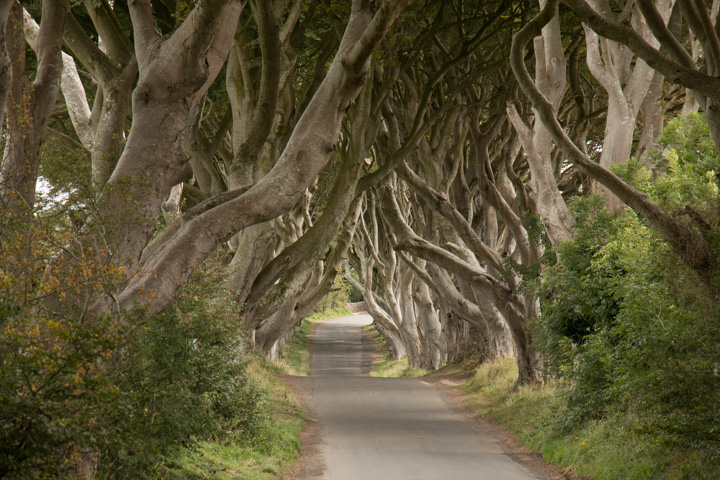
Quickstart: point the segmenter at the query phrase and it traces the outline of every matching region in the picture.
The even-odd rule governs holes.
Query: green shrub
[[[52,227],[39,222],[29,225],[3,216],[0,231],[0,477],[29,479],[38,478],[65,478],[72,475],[83,459],[83,446],[95,447],[105,442],[108,435],[106,419],[114,414],[115,407],[126,401],[125,395],[109,377],[104,367],[117,349],[121,347],[124,328],[117,322],[107,318],[88,319],[77,309],[69,308],[47,311],[44,298],[89,298],[95,288],[101,289],[111,282],[116,273],[114,269],[89,258],[82,259],[78,268],[60,278],[54,269],[47,269],[47,262],[54,250],[53,241],[64,241]]]
[[[186,313],[172,308],[151,319],[135,332],[117,360],[111,373],[131,401],[131,407],[125,409],[115,426],[117,437],[102,458],[102,472],[109,478],[141,478],[149,474],[178,448],[191,446],[199,439],[234,440],[239,438],[247,442],[262,442],[266,417],[262,396],[246,374],[247,361],[244,357],[241,343],[238,339],[239,323],[208,316],[202,310]]]
[[[572,210],[577,219],[575,239],[558,247],[560,262],[545,269],[541,286],[542,316],[533,326],[536,346],[542,353],[548,373],[558,379],[563,407],[557,411],[553,423],[562,433],[589,425],[591,420],[620,418],[638,434],[672,451],[691,451],[695,464],[711,465],[720,458],[720,374],[720,311],[717,298],[677,257],[659,235],[629,208],[614,217],[606,211],[600,198],[588,197],[573,201]],[[717,154],[698,117],[692,116],[671,121],[663,140],[667,150],[660,177],[653,179],[638,162],[632,161],[618,167],[616,171],[670,211],[688,207],[702,217],[710,232],[718,230],[718,190],[715,180]],[[690,228],[704,234],[701,222],[678,216]]]
[[[332,289],[328,295],[323,298],[314,309],[314,313],[322,313],[343,310],[345,310],[350,297],[351,286],[343,276],[337,275]]]
[[[2,230],[0,237],[0,374],[0,477],[13,479],[74,478],[83,466],[98,467],[97,479],[156,478],[164,462],[180,448],[188,448],[203,440],[253,444],[261,447],[266,441],[269,427],[264,396],[249,379],[239,317],[233,311],[232,297],[216,287],[223,282],[221,261],[215,256],[196,272],[189,286],[172,307],[151,319],[136,311],[123,319],[88,318],[70,307],[62,314],[43,311],[42,295],[79,295],[94,291],[102,274],[112,278],[114,272],[89,260],[80,266],[92,275],[55,279],[45,269],[46,251],[38,250],[27,256],[27,245],[44,245],[38,239],[53,234],[36,227]]]

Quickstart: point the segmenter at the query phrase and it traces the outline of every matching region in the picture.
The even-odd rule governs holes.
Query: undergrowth
[[[316,323],[326,319],[350,314],[345,307],[335,307],[309,316],[296,328],[294,340],[283,348],[283,359],[275,365],[260,356],[253,357],[247,371],[263,398],[263,435],[253,442],[200,441],[195,448],[180,451],[168,464],[162,478],[173,480],[257,480],[281,476],[300,454],[300,445],[298,437],[307,416],[289,389],[279,379],[280,374],[307,375],[309,368],[309,351],[310,335]]]
[[[261,357],[255,356],[248,367],[248,374],[264,397],[263,435],[252,442],[214,441],[210,440],[201,442],[194,448],[180,451],[168,462],[162,477],[172,480],[256,480],[280,476],[300,454],[300,444],[298,438],[306,417],[291,391],[279,380],[278,375],[284,372]]]
[[[542,454],[547,461],[581,476],[599,480],[707,480],[720,478],[720,466],[690,448],[683,450],[668,446],[662,438],[641,433],[636,426],[637,420],[629,415],[615,415],[599,420],[589,422],[569,432],[564,428],[562,399],[559,393],[561,385],[551,385],[516,388],[517,366],[513,359],[506,359],[491,363],[484,364],[478,367],[474,376],[460,388],[468,397],[467,401],[478,413],[491,416],[505,425],[526,445]]]
[[[283,347],[283,356],[278,365],[283,371],[286,374],[298,376],[306,376],[309,374],[310,356],[310,335],[318,322],[326,319],[349,315],[350,313],[345,306],[333,309],[315,313],[303,319],[300,325],[296,328],[294,337],[292,342]]]

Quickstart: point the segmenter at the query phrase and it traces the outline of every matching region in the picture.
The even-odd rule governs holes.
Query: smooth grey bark
[[[135,48],[140,76],[133,94],[133,122],[125,146],[101,199],[100,216],[120,225],[110,242],[117,250],[118,263],[126,265],[129,279],[134,273],[141,254],[155,229],[160,208],[172,187],[189,177],[189,157],[185,150],[182,139],[188,115],[202,100],[224,63],[240,13],[245,4],[232,0],[214,1],[208,0],[199,2],[181,26],[169,37],[161,37],[155,29],[150,2],[136,0],[129,5],[135,34]],[[134,209],[131,199],[142,199]]]
[[[385,197],[383,205],[386,218],[391,219],[394,231],[398,238],[398,242],[393,249],[406,251],[424,259],[454,273],[467,282],[490,302],[499,311],[509,327],[515,346],[519,371],[518,383],[522,385],[538,381],[538,373],[535,364],[535,359],[531,349],[529,335],[525,326],[525,306],[523,300],[509,288],[485,272],[446,250],[436,246],[417,236],[404,221],[394,197],[391,191],[386,187],[382,187],[381,194]]]
[[[271,298],[275,305],[269,313],[263,312],[260,322],[254,318],[252,319],[258,323],[254,330],[255,348],[267,355],[272,352],[277,342],[283,334],[294,326],[298,320],[293,315],[298,303],[305,300],[319,285],[323,275],[323,261],[312,263],[300,264],[288,272],[289,278],[284,281],[284,290],[279,298]]]
[[[445,196],[432,188],[410,169],[404,162],[399,169],[399,174],[420,194],[422,198],[431,203],[436,210],[445,218],[449,220],[467,246],[477,256],[479,260],[487,264],[489,268],[499,270],[501,266],[501,257],[498,253],[487,246],[472,228],[470,224],[454,207]]]
[[[245,28],[237,32],[229,57],[226,76],[228,96],[231,104],[232,159],[225,163],[228,188],[253,185],[268,172],[275,162],[284,144],[282,137],[290,114],[291,105],[284,105],[283,98],[292,98],[291,85],[282,78],[294,72],[294,64],[285,53],[290,48],[288,35],[282,41],[280,19],[276,14],[276,8],[284,2],[252,2],[251,7],[254,20],[258,27],[258,42],[261,50],[260,81],[256,89],[252,51],[254,47]],[[267,263],[271,261],[275,253],[269,242],[275,234],[271,222],[265,222],[242,230],[233,241],[235,253],[232,262],[233,272],[228,282],[230,289],[238,293],[238,302],[243,303],[256,276]],[[285,28],[291,31],[294,17],[291,13]]]
[[[683,261],[696,272],[711,290],[716,291],[714,280],[717,269],[717,259],[707,239],[663,210],[645,195],[624,182],[611,172],[593,161],[579,149],[565,133],[558,121],[550,105],[535,85],[524,64],[523,52],[528,43],[540,32],[542,26],[552,18],[556,0],[549,0],[548,5],[532,20],[514,36],[510,59],[513,71],[524,93],[530,98],[542,121],[551,133],[554,140],[571,162],[575,164],[587,174],[605,186],[620,199],[648,221],[663,237]],[[646,52],[645,47],[638,49],[632,46],[633,51],[642,57]],[[652,66],[653,59],[646,62]],[[603,36],[607,33],[603,28]],[[573,2],[574,10],[577,5]]]
[[[243,3],[232,0],[200,0],[184,22],[173,34],[161,37],[155,29],[150,1],[138,0],[129,3],[135,34],[135,44],[140,75],[134,94],[133,123],[120,160],[105,188],[97,200],[87,222],[72,242],[59,252],[53,261],[69,272],[85,259],[84,252],[92,251],[93,259],[104,264],[109,261],[122,273],[114,288],[120,288],[133,277],[142,253],[156,227],[161,208],[171,189],[191,174],[183,146],[182,138],[188,113],[203,99],[212,82],[222,68]],[[110,314],[117,305],[115,291],[100,292],[93,306],[85,310],[91,317]],[[73,17],[68,15],[69,44],[85,42],[86,46],[77,50],[86,53],[100,50],[84,34],[73,29]],[[104,55],[90,55],[90,66],[108,76],[111,72],[104,71],[108,60]],[[50,307],[63,306],[57,299],[47,298]],[[58,43],[63,40],[62,32],[56,32]],[[146,291],[141,294],[149,299],[153,294]]]
[[[418,276],[429,286],[438,293],[439,301],[445,304],[447,310],[477,328],[481,333],[484,345],[484,351],[488,358],[496,358],[507,352],[507,348],[499,352],[494,346],[507,343],[500,338],[507,337],[507,329],[503,326],[503,322],[497,311],[491,308],[487,302],[475,303],[460,292],[443,268],[428,264],[427,272],[417,266],[408,257],[401,254],[401,258],[413,268]],[[500,272],[500,254],[483,244],[478,248],[477,243],[481,241],[470,225],[445,197],[431,188],[404,164],[400,168],[399,173],[412,187],[440,213],[442,219],[447,219],[458,233],[463,242],[470,247],[470,251],[482,262],[478,266],[486,265],[489,271]],[[468,348],[468,345],[457,345],[457,348]],[[443,355],[447,355],[447,350],[443,350]],[[485,252],[489,254],[489,258],[485,256]],[[446,346],[449,340],[445,340]]]
[[[441,338],[442,332],[437,310],[430,294],[430,289],[426,283],[416,278],[413,278],[412,285],[412,296],[419,334],[422,340],[422,352],[420,366],[422,368],[435,370],[440,368],[445,360],[446,354]]]
[[[516,130],[526,156],[531,173],[529,185],[533,192],[538,212],[551,242],[555,246],[572,238],[572,225],[574,220],[558,188],[551,156],[552,140],[543,123],[536,121],[531,129],[521,118],[514,105],[510,104],[507,109],[508,116]],[[535,80],[538,88],[549,101],[555,113],[559,111],[562,99],[568,87],[566,76],[566,64],[561,37],[559,16],[557,10],[550,22],[544,26],[540,36],[534,39],[535,67]]]
[[[364,281],[362,285],[356,284],[356,286],[363,287],[364,297],[369,314],[372,316],[376,327],[378,331],[387,342],[389,346],[392,358],[397,361],[406,355],[406,349],[398,327],[388,312],[377,303],[375,296],[374,290],[373,269],[375,265],[375,259],[371,256],[365,258],[363,262],[365,269],[363,273]],[[352,278],[348,271],[345,276],[347,278]]]
[[[117,299],[121,309],[129,308],[136,302],[147,308],[149,315],[161,311],[178,293],[194,268],[218,245],[248,226],[271,219],[291,209],[328,160],[335,147],[342,118],[362,87],[368,71],[370,56],[401,11],[410,1],[383,3],[374,14],[364,2],[356,1],[340,48],[323,82],[299,120],[282,154],[271,171],[249,190],[235,199],[206,212],[181,226],[177,235],[157,250]],[[152,301],[141,294],[145,291],[153,291],[155,296]]]
[[[312,312],[315,308],[325,297],[332,289],[337,276],[343,269],[343,262],[352,243],[360,214],[360,202],[356,199],[350,207],[348,214],[342,227],[335,246],[327,261],[324,262],[324,271],[323,276],[315,289],[304,292],[302,296],[297,303],[293,315],[296,322],[298,322]]]
[[[91,39],[73,15],[69,15],[66,27],[63,33],[63,39],[75,56],[88,70],[98,85],[93,106],[90,112],[89,125],[85,126],[80,121],[87,113],[87,98],[83,102],[78,96],[68,107],[71,118],[76,117],[73,123],[91,157],[93,186],[99,193],[110,178],[125,145],[125,123],[131,104],[131,97],[138,69],[131,42],[125,34],[107,0],[94,1],[84,0],[85,7],[99,35],[97,42]],[[76,90],[79,79],[75,77],[69,58],[63,58],[65,63],[63,93]],[[78,130],[78,125],[82,125],[82,130]]]
[[[642,128],[638,144],[634,152],[633,156],[646,165],[648,164],[648,155],[651,149],[655,147],[663,131],[665,114],[670,106],[671,102],[664,106],[662,101],[664,92],[663,88],[664,78],[660,73],[654,72],[653,79],[640,109],[642,117]]]
[[[23,12],[19,3],[13,4],[8,22],[12,32],[6,32],[10,57],[17,60],[12,63],[12,78],[7,116],[8,135],[0,169],[0,203],[12,216],[29,218],[29,212],[35,204],[36,183],[40,159],[40,146],[47,133],[48,122],[53,111],[60,86],[62,67],[61,47],[62,43],[61,35],[69,7],[68,0],[53,1],[45,0],[43,4],[43,18],[37,36],[35,49],[38,60],[35,77],[31,85],[25,74],[25,43],[23,31]]]
[[[259,92],[255,92],[254,82],[250,70],[251,59],[248,50],[252,48],[244,37],[245,31],[239,31],[230,54],[226,83],[232,107],[233,121],[233,147],[234,159],[228,169],[229,185],[233,188],[254,183],[268,170],[262,167],[263,159],[259,157],[263,146],[270,138],[280,96],[281,76],[283,71],[294,70],[287,67],[288,59],[283,57],[283,47],[280,37],[280,24],[275,14],[273,2],[252,2],[253,16],[258,28],[258,40],[261,51],[261,74]]]
[[[371,260],[366,260],[367,264],[373,268],[366,274],[366,292],[369,278],[371,285],[376,285],[370,296],[370,310],[375,311],[381,307],[374,307],[375,301],[382,304],[383,312],[387,318],[385,322],[386,330],[391,330],[402,344],[404,354],[407,358],[408,366],[415,367],[419,364],[421,347],[416,325],[417,321],[413,312],[409,289],[411,280],[411,272],[403,268],[396,253],[392,248],[395,242],[392,232],[386,229],[381,206],[382,200],[378,200],[374,192],[369,192],[369,199],[367,212],[370,218],[371,228],[367,228],[366,222],[362,219],[361,228],[365,243],[369,248]],[[376,321],[382,323],[382,317]],[[393,331],[390,324],[395,327]]]
[[[411,293],[413,276],[411,272],[400,262],[398,262],[396,254],[393,259],[395,263],[394,267],[397,271],[398,280],[397,285],[386,297],[392,305],[392,310],[396,313],[400,323],[400,327],[401,339],[405,345],[407,358],[409,366],[414,368],[423,366],[424,360],[423,344],[418,327],[419,320],[415,311],[414,300]]]
[[[305,234],[275,257],[256,278],[248,295],[243,314],[254,323],[256,343],[261,349],[276,340],[277,331],[289,328],[293,323],[285,323],[285,317],[270,318],[283,305],[290,303],[296,304],[308,300],[299,296],[302,290],[312,293],[320,284],[323,273],[323,259],[326,250],[345,222],[351,208],[354,197],[354,189],[359,173],[359,165],[354,159],[349,158],[336,181],[331,199],[322,215]],[[317,283],[312,283],[310,272],[316,279]],[[305,284],[311,282],[310,286]]]
[[[406,355],[406,348],[400,329],[401,324],[386,298],[388,294],[387,283],[394,281],[385,262],[380,258],[381,252],[381,238],[374,194],[367,194],[364,199],[365,211],[361,214],[359,223],[360,229],[353,242],[357,253],[357,263],[354,268],[360,277],[359,282],[351,274],[349,264],[346,262],[345,278],[354,286],[364,292],[364,297],[368,313],[373,317],[375,325],[379,333],[387,342],[393,359],[398,360]],[[363,214],[368,214],[370,225],[369,229]]]
[[[594,31],[585,27],[587,65],[590,71],[603,87],[608,94],[608,107],[602,152],[599,161],[600,165],[607,169],[616,164],[628,161],[631,155],[635,126],[639,112],[647,96],[655,73],[643,60],[639,59],[631,65],[632,52],[623,45],[606,39],[600,39]],[[638,12],[633,12],[633,23],[647,43],[654,48],[658,47],[659,43],[645,26]],[[605,199],[609,210],[615,214],[622,208],[622,204],[616,196],[602,185],[599,192]],[[663,23],[666,23],[672,8],[672,0],[656,2]],[[609,16],[609,5],[603,0],[593,0],[594,8],[605,16]]]
[[[1,0],[0,3],[0,125],[4,125],[4,119],[6,112],[8,96],[12,83],[12,63],[8,51],[8,21],[10,13],[14,0]]]
[[[238,304],[242,309],[257,276],[274,256],[279,241],[271,220],[251,226],[242,231],[238,237],[237,244],[235,248],[236,252],[230,264],[230,276],[228,280],[229,287],[235,293]]]
[[[690,29],[703,44],[703,50],[707,56],[702,69],[696,64],[691,56],[663,22],[654,2],[647,0],[639,0],[638,5],[649,28],[670,56],[664,55],[659,49],[655,48],[631,27],[619,24],[600,15],[584,0],[562,0],[585,24],[601,36],[625,45],[653,69],[659,72],[669,81],[693,90],[700,100],[716,145],[720,145],[720,81],[717,68],[720,63],[717,57],[718,34],[706,26],[715,20],[710,17],[711,11],[690,9],[688,1],[679,2],[682,8]]]
[[[368,82],[349,115],[351,122],[351,130],[346,150],[341,153],[344,157],[328,200],[323,212],[315,223],[311,222],[307,204],[302,214],[309,229],[300,236],[296,235],[287,245],[255,278],[245,300],[244,314],[252,317],[256,312],[256,307],[261,316],[256,323],[263,321],[262,315],[267,306],[278,300],[267,301],[285,288],[285,272],[294,271],[296,275],[304,270],[295,267],[299,264],[308,265],[318,261],[323,257],[324,252],[338,232],[351,207],[355,194],[355,190],[364,160],[377,132],[378,118],[371,118],[373,111],[372,106],[373,90],[372,79],[368,77]],[[287,298],[292,295],[291,290],[287,290],[280,296]]]

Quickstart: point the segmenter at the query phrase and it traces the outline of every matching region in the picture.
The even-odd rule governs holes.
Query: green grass
[[[468,397],[467,401],[478,413],[494,417],[511,430],[521,442],[542,454],[546,460],[565,470],[571,470],[578,476],[600,480],[667,480],[720,479],[720,467],[700,459],[695,451],[673,451],[664,446],[661,439],[639,433],[628,416],[614,417],[588,423],[581,427],[569,432],[559,426],[558,412],[562,412],[562,404],[554,385],[516,388],[517,366],[513,359],[505,359],[497,362],[480,365],[475,374],[461,389]]]
[[[260,357],[254,358],[249,368],[249,373],[265,393],[267,417],[266,433],[262,440],[254,443],[201,441],[193,450],[180,450],[169,463],[163,478],[173,480],[257,480],[278,477],[297,460],[300,450],[298,436],[307,417],[291,392],[277,377],[282,374],[307,375],[309,367],[309,336],[316,323],[326,319],[351,314],[343,308],[312,315],[303,320],[292,343],[283,349],[284,358],[277,364],[273,364]]]
[[[299,455],[300,447],[298,437],[307,416],[295,399],[294,395],[278,378],[282,370],[257,356],[250,365],[249,372],[265,393],[267,417],[266,434],[256,443],[204,441],[191,450],[181,450],[169,462],[163,478],[175,480],[256,480],[271,478],[281,475],[294,461]]]
[[[382,361],[376,363],[370,373],[370,376],[377,377],[391,377],[395,378],[404,377],[417,377],[426,375],[427,371],[423,369],[410,367],[408,365],[407,357],[403,357],[402,359],[398,360],[383,359]]]
[[[385,341],[373,325],[369,325],[362,330],[372,333],[373,338],[378,345],[382,353],[382,359],[374,363],[370,372],[370,376],[377,377],[390,377],[394,378],[405,377],[416,377],[423,376],[428,374],[427,370],[417,368],[409,367],[407,357],[404,357],[399,360],[394,360],[390,358],[389,349]]]

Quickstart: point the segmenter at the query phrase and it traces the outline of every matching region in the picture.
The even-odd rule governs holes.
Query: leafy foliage
[[[79,306],[98,289],[109,288],[122,273],[122,269],[97,262],[97,257],[88,251],[71,275],[59,278],[50,257],[56,245],[64,241],[69,227],[51,212],[45,212],[43,221],[27,225],[21,221],[4,219],[0,241],[0,478],[74,478],[85,465],[99,465],[98,478],[151,478],[167,456],[179,448],[190,446],[199,440],[213,438],[261,444],[265,439],[267,424],[263,397],[246,375],[246,360],[237,317],[231,313],[232,298],[216,290],[223,269],[217,258],[196,274],[194,281],[172,308],[149,320],[138,311],[125,318],[90,318]],[[45,303],[47,298],[60,300],[59,304]]]
[[[564,431],[570,431],[592,419],[630,415],[640,433],[679,449],[692,448],[704,453],[705,463],[720,456],[720,424],[716,413],[720,398],[720,321],[716,300],[694,274],[677,260],[663,240],[629,209],[615,217],[606,212],[599,198],[576,199],[573,205],[578,233],[575,239],[559,247],[561,263],[545,271],[542,287],[543,315],[535,325],[537,346],[545,355],[548,372],[562,380],[564,405],[554,421]],[[666,167],[663,174],[654,180],[636,161],[619,167],[619,174],[631,180],[668,209],[681,208],[703,213],[701,222],[713,225],[718,192],[714,179],[718,152],[701,150],[709,144],[695,115],[674,120],[663,138],[666,149]],[[697,221],[687,228],[698,228]]]
[[[239,318],[228,311],[221,292],[215,292],[218,265],[201,269],[191,286],[171,308],[145,322],[131,334],[125,348],[119,351],[110,373],[118,384],[122,384],[132,406],[114,427],[119,437],[104,456],[106,476],[113,478],[137,478],[152,471],[179,448],[191,446],[199,439],[234,440],[253,443],[263,442],[265,422],[264,399],[246,373],[248,361],[244,351]]]
[[[353,295],[353,291],[356,291],[345,278],[338,274],[335,280],[332,290],[316,307],[314,311],[315,313],[319,313],[335,311],[343,311],[347,309],[346,305],[350,300],[351,295]],[[356,292],[354,296],[358,296]]]

